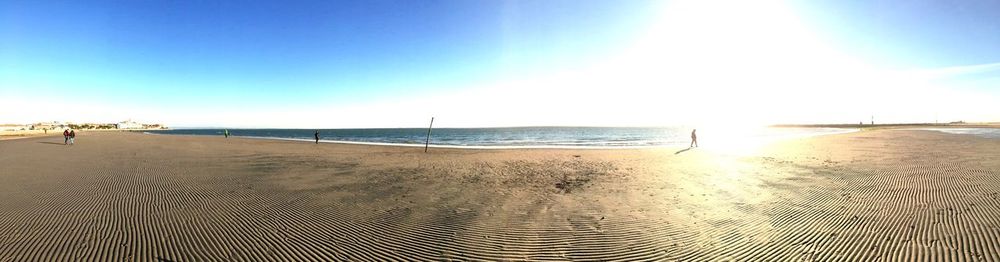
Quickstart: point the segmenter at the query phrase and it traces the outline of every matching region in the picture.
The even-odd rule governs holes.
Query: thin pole
[[[433,125],[434,117],[432,117],[430,123],[427,133],[427,137],[425,143],[425,154],[428,150],[429,143],[429,139],[431,132],[431,130]]]

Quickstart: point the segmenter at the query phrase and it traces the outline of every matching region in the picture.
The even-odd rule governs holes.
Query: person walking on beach
[[[315,139],[315,143],[318,144],[320,135],[318,130],[316,130],[314,134]]]
[[[224,134],[225,138],[228,138],[230,134],[228,130],[229,129],[224,129]]]
[[[72,145],[75,143],[75,130],[70,130],[69,135],[69,144]]]
[[[693,129],[691,133],[691,143],[689,146],[689,148],[693,147],[697,147],[698,145],[697,140],[696,129]]]
[[[65,129],[63,133],[64,137],[64,145],[67,145],[69,141],[69,137],[70,133],[69,134],[69,129]]]

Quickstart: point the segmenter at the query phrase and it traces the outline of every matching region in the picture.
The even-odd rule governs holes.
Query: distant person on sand
[[[316,130],[314,134],[315,139],[315,143],[318,144],[320,135],[318,130]]]
[[[70,130],[69,135],[69,144],[72,145],[75,143],[75,130]]]
[[[228,138],[230,134],[228,130],[229,129],[224,129],[224,134],[225,138]]]
[[[64,137],[64,145],[68,144],[69,140],[69,134],[70,136],[69,129],[65,129],[63,133]]]
[[[693,129],[692,133],[691,131],[691,144],[689,145],[689,149],[691,147],[697,147],[698,145],[697,140],[696,129]]]

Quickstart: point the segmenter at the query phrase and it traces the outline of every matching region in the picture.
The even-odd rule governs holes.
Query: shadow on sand
[[[678,154],[685,152],[692,149],[692,147],[688,147],[690,148],[683,149],[676,152],[675,151],[675,155]]]
[[[61,144],[54,142],[39,142],[37,143],[48,144],[59,145],[63,145],[65,144]]]

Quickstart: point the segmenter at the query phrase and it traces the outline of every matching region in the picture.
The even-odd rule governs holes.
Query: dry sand
[[[134,133],[91,133],[78,137],[76,146],[63,146],[61,136],[0,141],[0,261],[62,260],[223,261],[304,260],[715,260],[762,261],[789,260],[1000,260],[1000,141],[925,131],[877,130],[785,142],[751,156],[726,156],[699,149],[676,154],[677,149],[589,150],[477,150],[435,149],[424,155],[421,148],[328,144],[235,138],[157,135]]]
[[[6,140],[21,139],[33,137],[50,136],[62,136],[63,129],[59,129],[57,130],[28,130],[6,131],[0,131],[0,140]],[[161,129],[75,129],[74,131],[79,135],[85,135],[92,132],[140,132],[154,130],[163,130]]]
[[[52,136],[61,135],[62,130],[57,131],[51,130],[20,130],[16,131],[0,131],[0,140],[7,140],[20,139],[32,137],[48,136]]]

